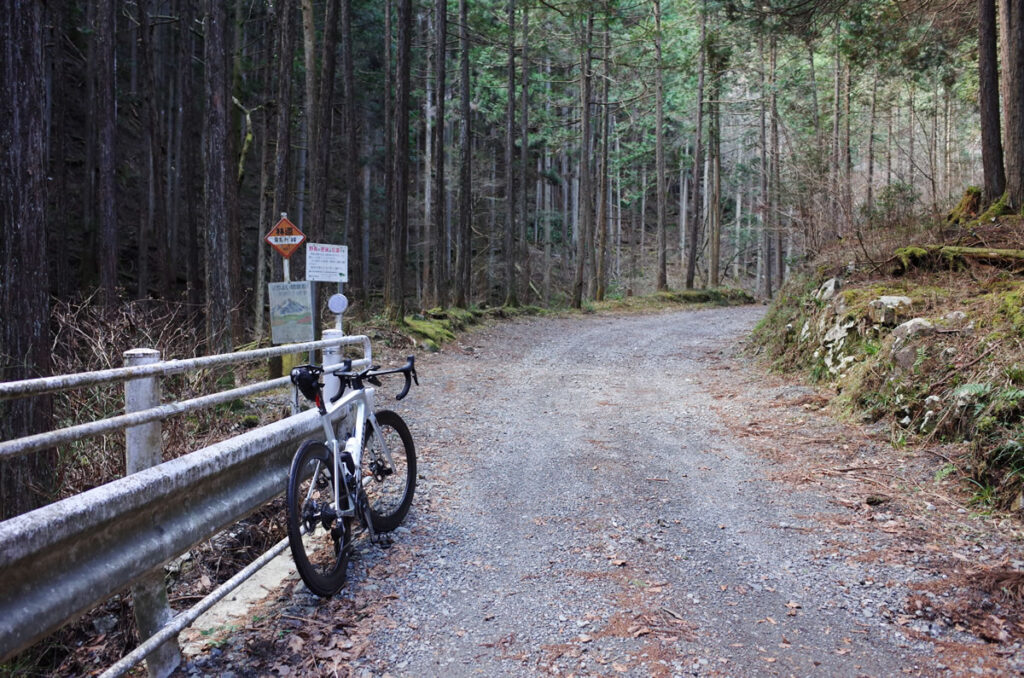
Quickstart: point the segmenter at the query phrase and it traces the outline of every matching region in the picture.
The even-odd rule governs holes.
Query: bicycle
[[[373,366],[360,372],[351,372],[351,360],[345,360],[340,368],[328,371],[340,380],[338,392],[328,402],[324,401],[323,367],[309,364],[294,368],[290,374],[291,381],[306,399],[314,403],[320,413],[325,439],[304,441],[294,456],[289,475],[286,500],[289,544],[300,576],[310,590],[320,596],[329,597],[345,585],[348,560],[353,547],[353,524],[357,518],[373,542],[380,542],[379,536],[398,527],[409,511],[416,486],[416,459],[413,441],[407,425],[398,414],[390,410],[374,411],[375,389],[365,383],[380,386],[379,376],[404,373],[406,383],[396,399],[401,400],[408,394],[412,382],[418,383],[413,356],[409,356],[404,367],[386,370]],[[347,408],[336,428],[332,423],[332,414],[343,408]]]

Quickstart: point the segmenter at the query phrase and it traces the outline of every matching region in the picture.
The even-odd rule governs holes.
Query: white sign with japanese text
[[[348,246],[330,244],[312,243],[307,243],[306,250],[306,281],[342,283],[348,283]]]

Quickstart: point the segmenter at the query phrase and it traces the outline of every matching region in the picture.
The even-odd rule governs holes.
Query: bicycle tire
[[[375,418],[390,452],[394,468],[392,473],[384,474],[380,472],[387,460],[381,453],[377,434],[368,420],[362,457],[364,490],[366,491],[374,532],[391,532],[400,525],[410,508],[415,491],[417,470],[414,444],[408,426],[398,414],[389,410],[382,410],[375,413]]]
[[[290,469],[286,500],[289,544],[298,572],[308,588],[315,594],[324,597],[330,597],[345,585],[351,542],[351,518],[338,520],[332,516],[324,517],[318,508],[322,505],[330,506],[333,496],[333,459],[330,451],[324,443],[319,441],[306,441],[297,450]]]

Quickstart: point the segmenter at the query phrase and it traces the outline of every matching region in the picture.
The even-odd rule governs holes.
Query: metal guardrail
[[[116,428],[126,428],[128,470],[156,463],[126,477],[0,523],[0,662],[5,660],[131,584],[135,586],[137,623],[142,637],[150,636],[173,620],[162,585],[164,564],[254,510],[284,490],[291,458],[299,442],[320,428],[319,415],[310,410],[161,464],[159,420],[194,407],[183,404],[157,405],[155,382],[159,375],[323,347],[325,363],[335,363],[341,345],[363,345],[364,358],[352,362],[355,367],[368,366],[373,356],[366,336],[344,337],[338,334],[322,341],[192,360],[159,362],[113,370],[35,380],[0,385],[0,397],[11,397],[125,380],[127,409],[135,409],[131,402],[155,405],[117,418]],[[16,454],[93,434],[94,430],[79,430],[70,435],[67,429],[41,435],[53,438],[8,453]],[[177,665],[177,642],[173,639],[163,661],[150,664],[150,675],[165,675]],[[281,379],[256,385],[265,390],[282,386]],[[203,401],[205,407],[218,401],[214,395],[187,402]],[[215,395],[236,397],[246,387]]]

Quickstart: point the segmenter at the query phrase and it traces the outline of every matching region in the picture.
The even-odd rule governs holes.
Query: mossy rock
[[[690,289],[676,291],[668,290],[660,291],[655,293],[655,298],[667,302],[686,304],[711,304],[724,306],[745,304],[754,302],[754,298],[746,291],[734,288],[713,288],[700,290]]]
[[[914,267],[925,265],[930,259],[930,253],[928,249],[916,246],[908,246],[897,249],[894,254],[901,266],[900,272],[905,272]]]
[[[446,341],[450,341],[455,339],[455,335],[451,328],[449,321],[433,319],[422,316],[412,315],[405,317],[405,325],[410,331],[423,339],[432,342],[434,350]]]

